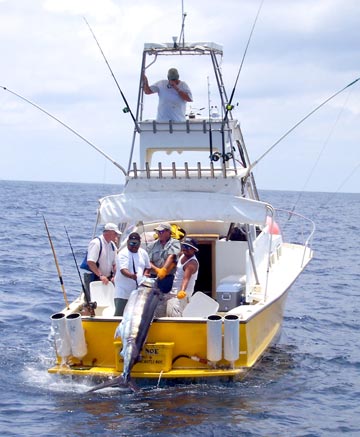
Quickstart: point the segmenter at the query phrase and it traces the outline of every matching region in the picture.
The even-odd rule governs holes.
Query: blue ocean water
[[[360,435],[360,350],[359,269],[360,194],[304,193],[299,200],[298,193],[263,191],[261,197],[279,207],[290,209],[297,200],[297,211],[313,219],[318,226],[314,241],[315,258],[291,289],[287,303],[282,335],[279,344],[273,347],[243,381],[234,383],[161,384],[136,395],[111,389],[89,395],[87,382],[47,374],[47,369],[54,361],[50,332],[50,316],[64,306],[64,300],[43,222],[45,216],[52,237],[62,274],[68,299],[73,300],[79,293],[79,280],[65,232],[66,227],[79,262],[93,232],[98,198],[118,191],[117,187],[105,185],[0,181],[0,328],[1,336],[0,379],[2,387],[0,402],[0,435],[5,436],[84,436],[92,435],[143,436],[299,436]],[[294,232],[289,223],[285,233]]]

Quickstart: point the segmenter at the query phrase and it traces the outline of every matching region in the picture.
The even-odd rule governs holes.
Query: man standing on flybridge
[[[156,122],[167,122],[171,121],[180,122],[185,122],[186,102],[193,102],[191,90],[185,82],[179,80],[179,75],[178,70],[174,68],[170,68],[167,76],[169,80],[160,80],[149,87],[148,79],[144,74],[143,79],[143,85],[144,93],[148,95],[150,94],[157,93],[159,97],[159,99]]]

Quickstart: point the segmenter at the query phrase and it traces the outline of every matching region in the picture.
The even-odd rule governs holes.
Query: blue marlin
[[[135,392],[137,388],[131,379],[131,371],[133,367],[141,358],[141,351],[146,340],[149,329],[153,319],[156,308],[160,300],[162,293],[158,288],[156,279],[147,278],[142,283],[138,289],[133,291],[130,296],[125,308],[122,320],[115,331],[115,337],[121,337],[123,346],[120,353],[124,360],[123,372],[121,376],[115,378],[98,385],[88,391],[91,392],[107,387],[119,385],[120,386],[128,386]]]

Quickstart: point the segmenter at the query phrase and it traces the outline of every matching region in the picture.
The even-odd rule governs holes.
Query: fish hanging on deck
[[[137,391],[137,387],[131,379],[131,371],[133,367],[140,359],[140,355],[153,319],[156,308],[160,300],[162,294],[157,285],[157,280],[148,278],[142,283],[138,289],[133,291],[130,296],[124,311],[123,319],[118,326],[115,332],[115,337],[121,337],[123,346],[121,352],[124,362],[123,371],[122,375],[108,381],[106,381],[92,388],[87,392],[93,392],[100,389],[113,386],[129,386],[133,391]]]

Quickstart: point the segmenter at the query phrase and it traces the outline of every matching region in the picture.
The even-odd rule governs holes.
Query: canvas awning
[[[230,222],[262,225],[266,223],[266,219],[268,204],[266,203],[228,194],[189,192],[182,191],[172,192],[132,192],[100,198],[99,214],[101,223],[111,222],[118,223],[128,223],[165,221],[188,220],[202,221],[207,220],[217,220]]]

